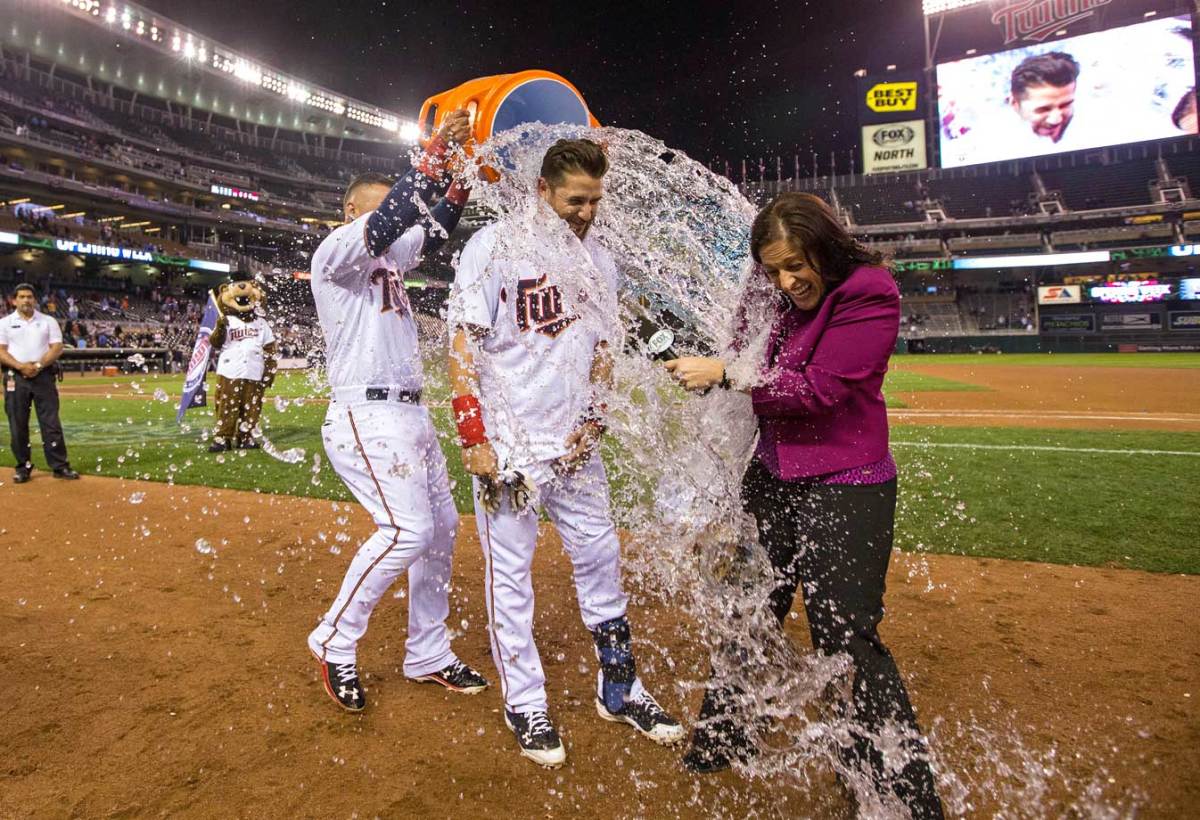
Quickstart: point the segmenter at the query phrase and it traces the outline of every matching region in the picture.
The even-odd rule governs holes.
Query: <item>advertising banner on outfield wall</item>
[[[1169,330],[1200,331],[1200,311],[1169,311]]]
[[[865,174],[925,169],[927,165],[925,127],[924,120],[910,120],[892,123],[862,126],[863,168]]]
[[[1063,304],[1079,304],[1082,300],[1082,289],[1080,285],[1051,285],[1051,286],[1038,286],[1038,303],[1042,305]]]
[[[1090,333],[1095,331],[1095,317],[1090,314],[1043,314],[1040,319],[1040,329],[1042,333],[1054,334],[1067,333]]]
[[[1161,313],[1102,313],[1100,319],[1100,326],[1102,331],[1157,331],[1162,329],[1162,317]]]

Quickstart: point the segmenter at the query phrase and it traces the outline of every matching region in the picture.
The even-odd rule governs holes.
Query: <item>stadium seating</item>
[[[1000,171],[978,177],[945,178],[931,177],[925,184],[930,197],[941,202],[948,216],[957,219],[983,218],[1016,215],[1028,213],[1031,188],[1028,176],[1018,176]]]
[[[1151,203],[1150,184],[1157,176],[1154,159],[1142,159],[1105,165],[1101,168],[1086,166],[1049,169],[1039,171],[1048,189],[1060,191],[1068,208],[1072,210],[1093,210],[1105,207],[1117,207]]]

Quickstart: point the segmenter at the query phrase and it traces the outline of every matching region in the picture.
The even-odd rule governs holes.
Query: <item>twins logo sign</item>
[[[546,284],[547,277],[543,276],[537,279],[522,279],[518,281],[518,290],[516,304],[516,317],[518,326],[522,333],[531,330],[553,338],[559,334],[578,317],[571,315],[566,315],[561,292],[556,285]]]

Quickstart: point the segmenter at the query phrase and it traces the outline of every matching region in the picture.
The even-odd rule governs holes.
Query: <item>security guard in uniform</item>
[[[5,411],[8,417],[12,449],[17,465],[13,483],[23,483],[29,480],[32,469],[29,421],[31,405],[35,406],[46,459],[56,478],[75,480],[80,475],[70,466],[59,416],[59,399],[56,385],[57,361],[63,350],[61,330],[54,319],[36,310],[37,297],[35,288],[29,284],[19,284],[14,291],[16,310],[0,320],[0,363],[4,368]]]

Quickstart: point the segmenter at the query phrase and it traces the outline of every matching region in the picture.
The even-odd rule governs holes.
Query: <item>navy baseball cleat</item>
[[[471,695],[481,693],[489,686],[489,682],[478,672],[457,659],[452,664],[437,672],[414,677],[411,680],[423,683],[435,683],[453,692]]]
[[[685,733],[680,723],[669,715],[643,687],[637,685],[631,695],[619,710],[610,711],[602,698],[596,697],[596,708],[599,715],[607,721],[628,723],[640,733],[651,740],[662,745],[676,745],[684,739]]]
[[[361,711],[366,707],[365,692],[359,681],[355,662],[337,663],[317,660],[322,670],[322,678],[326,692],[340,707],[348,711],[357,712]]]
[[[558,768],[565,762],[566,754],[560,738],[544,710],[527,713],[514,713],[505,709],[505,723],[514,734],[520,747],[522,754],[545,768]]]

